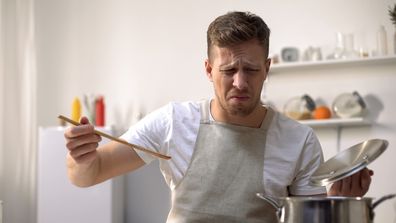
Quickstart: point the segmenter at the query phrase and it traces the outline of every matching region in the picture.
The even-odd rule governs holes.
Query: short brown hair
[[[264,49],[265,57],[268,57],[269,43],[270,30],[264,21],[258,16],[249,12],[241,12],[236,11],[230,12],[216,18],[209,26],[207,32],[207,36],[208,58],[210,58],[211,48],[215,45],[220,47],[224,47],[231,46],[245,42],[253,39],[257,39]]]

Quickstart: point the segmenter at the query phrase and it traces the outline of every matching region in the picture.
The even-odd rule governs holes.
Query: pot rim
[[[338,196],[309,196],[305,197],[301,196],[293,196],[289,197],[280,197],[275,199],[290,201],[345,201],[343,200],[352,201],[371,201],[375,198],[369,197],[356,197]]]

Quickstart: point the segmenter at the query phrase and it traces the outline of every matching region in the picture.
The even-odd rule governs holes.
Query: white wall
[[[39,92],[40,106],[39,123],[43,125],[52,125],[57,123],[55,116],[59,113],[69,114],[72,98],[87,93],[105,94],[108,109],[108,123],[118,123],[128,120],[126,115],[137,110],[147,112],[171,100],[199,99],[211,95],[211,88],[206,79],[203,66],[206,55],[206,30],[209,23],[217,16],[231,10],[249,10],[263,17],[272,30],[271,43],[271,52],[278,53],[283,46],[296,46],[302,49],[310,45],[322,47],[325,54],[329,53],[335,43],[335,32],[339,31],[355,33],[357,46],[363,45],[374,50],[376,30],[380,24],[385,24],[389,34],[394,31],[387,14],[387,6],[393,3],[387,0],[316,1],[312,0],[294,1],[269,1],[265,4],[261,1],[183,1],[115,1],[97,0],[93,1],[61,0],[37,0],[36,4],[39,78]]]
[[[257,1],[259,0],[237,1],[220,0],[216,1],[162,1],[148,0],[144,1],[68,0],[36,0],[38,68],[38,76],[39,124],[45,126],[57,124],[56,116],[60,113],[68,115],[73,96],[81,96],[85,93],[100,93],[106,96],[108,124],[116,124],[118,128],[124,129],[135,121],[138,112],[146,113],[172,100],[194,100],[211,96],[212,92],[210,84],[206,79],[203,66],[206,53],[206,30],[209,23],[217,16],[231,10],[249,10],[263,17],[271,29],[271,53],[278,53],[283,46],[296,46],[302,50],[311,45],[321,47],[325,55],[330,53],[335,43],[335,33],[338,31],[355,34],[355,47],[362,46],[370,50],[375,49],[375,35],[380,24],[384,25],[388,32],[388,40],[395,31],[389,19],[386,8],[396,2],[389,0],[326,0],[322,1],[306,0]],[[369,166],[375,170],[374,182],[368,196],[378,197],[384,194],[396,191],[396,181],[391,171],[396,165],[392,157],[396,156],[395,148],[396,138],[393,133],[396,128],[393,113],[396,107],[393,97],[396,93],[391,83],[396,83],[395,66],[386,68],[378,67],[343,70],[336,73],[326,71],[321,75],[317,75],[313,72],[301,72],[270,77],[267,93],[270,100],[279,107],[291,96],[306,92],[316,98],[320,97],[329,103],[337,94],[345,91],[358,90],[364,95],[374,97],[374,105],[379,101],[383,108],[376,120],[379,124],[369,127],[344,129],[340,148],[345,148],[364,139],[376,137],[385,138],[391,142],[385,155]],[[335,134],[333,129],[317,130],[327,157],[334,154]],[[394,221],[396,202],[392,201],[380,206],[377,210],[377,222],[387,222]],[[131,180],[135,175],[130,173],[128,183],[133,188],[135,180]],[[163,180],[155,182],[163,185]]]

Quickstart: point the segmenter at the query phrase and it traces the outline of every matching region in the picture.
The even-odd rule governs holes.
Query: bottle
[[[71,119],[77,122],[79,122],[79,120],[81,116],[81,105],[80,101],[78,97],[75,97],[72,103],[72,110]]]
[[[99,96],[96,100],[95,107],[95,125],[98,126],[104,126],[105,124],[105,107],[104,100],[103,96]]]
[[[388,54],[387,39],[387,34],[384,26],[382,24],[379,29],[377,33],[377,54],[380,56],[384,56]]]

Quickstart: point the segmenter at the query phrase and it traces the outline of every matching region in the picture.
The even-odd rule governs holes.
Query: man
[[[208,58],[205,62],[205,67],[208,78],[213,84],[215,98],[209,101],[197,102],[171,103],[150,114],[126,132],[121,138],[132,143],[172,156],[170,161],[160,161],[161,170],[172,191],[172,207],[168,217],[168,222],[275,222],[275,213],[273,208],[264,201],[254,195],[259,191],[271,196],[305,196],[326,195],[325,187],[315,187],[309,184],[309,178],[323,160],[320,144],[311,128],[304,126],[261,104],[260,97],[261,90],[268,73],[271,61],[268,57],[269,37],[270,31],[262,19],[254,14],[242,12],[230,12],[214,20],[207,30]],[[90,186],[124,173],[134,170],[155,159],[149,155],[131,149],[116,142],[111,142],[97,149],[100,137],[93,132],[93,126],[89,124],[86,118],[81,118],[81,126],[69,128],[65,133],[69,153],[67,158],[69,178],[77,186]],[[336,183],[331,188],[329,195],[362,196],[367,192],[371,180],[369,172],[367,169]]]

